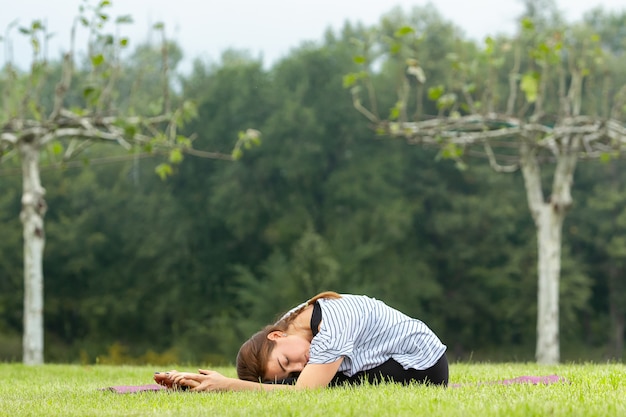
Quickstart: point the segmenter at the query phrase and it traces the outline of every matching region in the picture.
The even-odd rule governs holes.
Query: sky
[[[321,41],[326,28],[340,29],[346,21],[374,24],[396,5],[408,11],[414,6],[425,6],[429,0],[112,0],[112,7],[108,9],[111,16],[131,15],[135,22],[124,29],[123,34],[136,44],[148,39],[149,28],[155,23],[164,22],[167,36],[178,42],[185,55],[183,71],[196,57],[208,62],[219,62],[222,51],[231,48],[249,51],[254,58],[262,58],[265,65],[270,66],[304,41]],[[16,27],[29,25],[33,20],[40,19],[46,23],[49,31],[55,34],[48,44],[49,57],[56,60],[69,44],[71,24],[84,0],[0,0],[0,35],[4,39],[0,44],[0,68],[10,59],[23,69],[30,61],[30,50],[26,38],[17,32]],[[501,33],[514,34],[516,18],[523,12],[522,0],[437,0],[432,2],[443,17],[459,26],[469,38],[479,41],[490,35]],[[626,12],[626,0],[557,0],[557,6],[569,22],[580,19],[585,11],[599,5],[608,11]],[[16,19],[18,23],[7,36],[6,30]],[[87,4],[95,4],[96,0],[92,0]]]

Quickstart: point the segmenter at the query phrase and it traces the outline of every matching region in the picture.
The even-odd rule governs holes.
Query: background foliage
[[[218,364],[231,363],[243,339],[287,309],[322,290],[370,294],[428,323],[449,347],[451,358],[531,359],[534,351],[536,312],[536,254],[534,228],[526,205],[521,174],[497,175],[478,161],[462,171],[430,150],[376,136],[352,106],[349,93],[342,88],[344,74],[356,71],[354,40],[365,39],[373,29],[348,22],[340,32],[327,31],[322,42],[302,44],[270,69],[243,51],[225,51],[218,63],[196,61],[192,73],[179,76],[181,95],[198,102],[198,116],[186,129],[197,134],[195,148],[229,152],[239,131],[253,125],[263,132],[263,146],[249,150],[235,163],[189,157],[165,183],[153,173],[158,161],[136,155],[122,155],[125,161],[105,163],[113,151],[92,146],[83,165],[47,169],[43,175],[50,209],[46,217],[45,290],[46,360],[64,362],[151,362],[200,361]],[[578,171],[574,209],[565,224],[561,306],[563,360],[623,358],[624,325],[626,296],[623,272],[626,267],[625,173],[619,160],[608,163],[588,162]],[[21,179],[10,159],[0,166],[0,360],[19,360],[22,304],[21,227],[18,217]],[[483,47],[467,40],[431,6],[406,12],[395,9],[381,19],[378,29],[385,31],[409,23],[416,28],[425,73],[444,84],[455,78],[447,50],[479,55]],[[160,97],[159,82],[150,82],[150,63],[159,64],[159,50],[141,44],[128,59],[128,80],[143,70],[146,82],[121,92],[136,106]],[[626,14],[612,15],[598,9],[576,24],[599,31],[606,49],[623,61],[624,43],[619,31],[626,23]],[[380,100],[392,107],[398,64],[381,61],[376,90],[390,92]],[[425,113],[438,111],[425,95],[423,103]],[[174,69],[183,52],[177,49],[169,65]],[[506,84],[508,73],[498,77]]]

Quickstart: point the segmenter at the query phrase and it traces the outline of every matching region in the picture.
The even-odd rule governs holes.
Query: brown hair
[[[306,302],[303,306],[277,322],[273,324],[266,326],[247,340],[241,347],[236,358],[236,368],[239,379],[257,382],[262,382],[265,378],[268,360],[275,345],[275,341],[268,339],[268,335],[274,331],[278,331],[285,332],[298,315],[308,306],[313,304],[318,300],[324,298],[336,299],[341,297],[337,292],[326,291],[318,294]]]

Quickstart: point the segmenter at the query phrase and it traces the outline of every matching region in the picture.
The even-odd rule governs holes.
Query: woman
[[[423,322],[409,317],[377,300],[366,296],[323,292],[284,315],[279,321],[262,329],[242,345],[237,357],[237,371],[239,379],[227,378],[216,372],[201,369],[198,374],[174,372],[155,374],[155,380],[163,385],[186,386],[196,391],[213,390],[260,390],[315,388],[346,383],[352,383],[388,381],[406,384],[413,382],[447,386],[448,380],[448,363],[445,355],[446,347]]]

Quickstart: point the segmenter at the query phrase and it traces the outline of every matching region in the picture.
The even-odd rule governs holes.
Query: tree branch
[[[504,173],[511,173],[517,171],[520,165],[516,164],[505,166],[503,166],[498,163],[495,155],[488,141],[484,141],[484,146],[485,152],[489,160],[490,165],[493,170],[497,172]]]
[[[539,222],[541,210],[543,209],[544,199],[541,183],[541,177],[539,164],[537,160],[537,149],[529,143],[531,139],[528,140],[523,140],[520,149],[520,155],[522,160],[521,164],[529,208],[532,216],[536,224]]]

